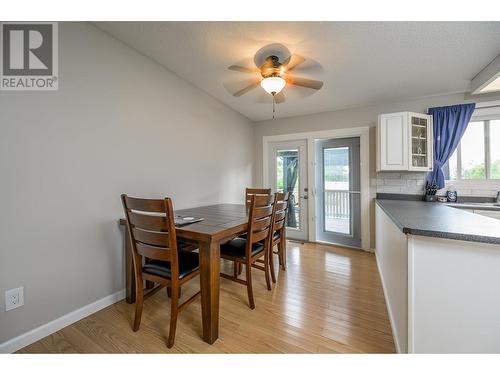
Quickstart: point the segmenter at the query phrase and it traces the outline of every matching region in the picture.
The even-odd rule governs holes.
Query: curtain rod
[[[476,105],[475,109],[492,108],[500,107],[500,100],[497,100],[493,101],[488,101],[476,103]],[[430,107],[429,106],[426,110],[427,114],[428,112]]]

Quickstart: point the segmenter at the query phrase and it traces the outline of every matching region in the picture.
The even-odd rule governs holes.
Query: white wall
[[[172,196],[176,208],[221,202],[243,202],[243,188],[252,183],[253,130],[251,122],[198,89],[88,23],[61,23],[59,31],[60,75],[59,92],[0,92],[0,197],[2,212],[0,216],[0,290],[2,302],[4,290],[25,285],[25,306],[8,312],[0,311],[0,343],[124,288],[122,236],[116,221],[123,216],[119,195],[124,192],[131,195],[155,197]]]

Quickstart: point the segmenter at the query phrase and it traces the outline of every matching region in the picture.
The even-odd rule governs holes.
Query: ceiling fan
[[[304,57],[294,54],[290,55],[281,62],[279,57],[273,54],[269,54],[265,59],[263,63],[258,67],[246,67],[238,65],[232,65],[228,67],[229,70],[244,73],[253,74],[256,76],[253,82],[237,91],[232,93],[232,96],[239,97],[251,91],[260,85],[265,91],[273,97],[273,119],[274,117],[274,103],[283,103],[285,100],[285,96],[282,90],[287,86],[299,86],[317,90],[321,89],[323,85],[322,81],[315,80],[294,76],[290,72],[298,66],[306,61]]]

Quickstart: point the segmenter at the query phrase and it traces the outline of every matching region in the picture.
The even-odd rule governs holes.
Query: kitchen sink
[[[449,203],[450,206],[454,206],[473,207],[483,207],[500,208],[500,203],[496,203],[488,202],[487,203],[483,202],[461,202],[457,203]]]
[[[496,203],[461,203],[464,204],[479,206],[500,206],[500,204]]]

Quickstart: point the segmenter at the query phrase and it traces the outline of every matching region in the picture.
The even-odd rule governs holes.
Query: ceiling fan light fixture
[[[286,82],[283,78],[276,76],[272,76],[274,77],[268,77],[263,79],[260,84],[263,89],[269,94],[273,95],[277,94],[282,91],[286,84]]]

